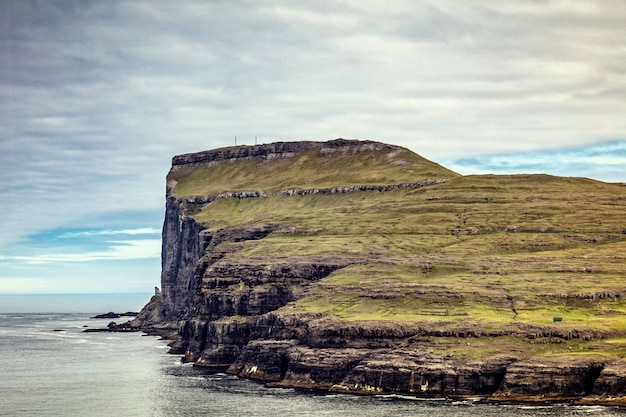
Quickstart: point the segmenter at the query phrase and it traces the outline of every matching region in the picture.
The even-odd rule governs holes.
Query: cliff
[[[626,186],[542,175],[462,177],[401,147],[376,142],[339,139],[327,142],[292,142],[228,148],[174,157],[167,179],[165,219],[163,229],[161,296],[155,296],[131,325],[145,330],[176,334],[171,350],[197,365],[263,381],[270,385],[353,393],[401,392],[425,396],[479,396],[493,401],[571,399],[593,403],[622,403],[625,392],[626,308],[623,302],[626,228],[622,218],[626,203]]]

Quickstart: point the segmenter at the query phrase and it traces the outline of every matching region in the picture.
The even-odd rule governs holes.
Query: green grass
[[[415,182],[425,179],[456,178],[457,174],[407,150],[400,149],[375,152],[362,152],[355,154],[341,154],[333,153],[326,155],[314,150],[293,157],[266,161],[259,159],[253,159],[241,161],[227,161],[208,167],[199,167],[185,174],[175,173],[169,176],[178,180],[175,193],[176,197],[199,195],[215,195],[227,191],[262,190],[273,192],[289,188],[318,188],[353,185],[380,185]]]
[[[220,199],[195,216],[213,230],[245,223],[265,223],[283,225],[284,229],[260,241],[246,242],[236,257],[343,256],[377,260],[372,264],[349,267],[328,278],[325,282],[341,291],[346,286],[359,285],[364,292],[378,290],[390,282],[418,285],[424,291],[457,293],[466,297],[465,293],[480,293],[493,298],[496,313],[491,315],[487,301],[473,300],[479,308],[467,310],[467,314],[482,321],[492,321],[498,314],[503,299],[513,296],[518,307],[518,321],[540,324],[563,312],[552,307],[539,311],[534,306],[563,300],[557,296],[593,292],[620,292],[625,290],[624,269],[626,249],[624,212],[626,187],[584,180],[537,177],[459,177],[444,184],[418,190],[385,192],[359,192],[350,194],[295,196],[271,196],[263,199]],[[381,307],[378,302],[363,298],[349,308],[336,309],[337,299],[326,299],[329,313],[347,319],[419,319],[423,316],[402,305]],[[576,307],[594,312],[577,316],[575,322],[581,325],[595,325],[594,317],[598,312],[585,305]],[[481,197],[485,190],[489,190],[489,199]],[[594,209],[580,199],[594,202]]]
[[[626,186],[578,178],[562,178],[543,175],[481,176],[460,177],[413,154],[364,153],[356,158],[328,158],[309,152],[291,160],[227,162],[196,170],[178,179],[175,196],[214,195],[224,191],[261,189],[268,192],[267,199],[218,199],[194,214],[211,231],[248,224],[276,224],[278,230],[262,240],[236,243],[228,257],[280,263],[293,257],[345,257],[357,264],[337,271],[308,290],[307,296],[294,304],[303,311],[320,312],[348,321],[372,320],[434,323],[452,328],[471,323],[485,329],[504,329],[522,325],[553,327],[553,317],[562,317],[561,328],[626,333]],[[402,189],[383,193],[375,191],[342,194],[293,196],[276,195],[272,192],[290,187],[315,188],[355,184],[390,184],[445,177],[449,182],[419,189]],[[530,346],[540,354],[598,351],[569,341],[556,346]],[[617,356],[626,352],[626,343],[617,340],[603,347]],[[494,350],[485,343],[484,351]]]

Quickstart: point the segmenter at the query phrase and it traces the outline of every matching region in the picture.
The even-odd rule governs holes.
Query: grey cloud
[[[0,168],[2,176],[0,213],[9,225],[1,238],[8,242],[34,231],[129,210],[157,210],[162,206],[163,180],[173,155],[233,144],[233,136],[250,145],[257,134],[260,141],[309,139],[324,140],[343,136],[386,141],[406,146],[435,161],[497,153],[527,151],[597,143],[624,137],[625,128],[625,9],[621,2],[491,1],[372,2],[354,1],[307,2],[303,1],[213,1],[205,2],[125,1],[88,2],[56,0],[2,2],[0,17]]]

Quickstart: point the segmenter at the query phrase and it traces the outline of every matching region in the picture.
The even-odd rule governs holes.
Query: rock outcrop
[[[271,161],[316,149],[323,153],[357,154],[364,151],[395,150],[394,146],[371,142],[339,140],[328,142],[301,142],[242,147],[177,156],[168,177],[165,220],[163,227],[161,290],[132,323],[133,327],[165,334],[176,331],[171,351],[200,366],[266,382],[271,386],[363,394],[389,392],[407,393],[425,396],[478,396],[503,401],[621,397],[626,394],[626,362],[606,363],[586,356],[525,358],[519,353],[468,359],[432,353],[429,338],[448,337],[462,343],[480,335],[482,330],[470,327],[449,330],[434,325],[398,322],[344,322],[321,313],[303,312],[291,304],[306,295],[311,287],[334,272],[346,267],[372,262],[362,256],[330,255],[238,257],[233,254],[278,232],[284,225],[269,223],[242,224],[210,229],[195,218],[196,206],[209,204],[217,199],[268,197],[263,190],[245,192],[237,191],[217,195],[176,197],[174,192],[179,181],[199,166],[256,158]],[[389,192],[403,188],[412,189],[440,184],[447,180],[438,178],[395,185],[366,185],[313,189],[289,188],[277,194],[292,196],[368,191]],[[519,327],[508,334],[528,336],[538,330]],[[561,337],[558,328],[546,336]]]

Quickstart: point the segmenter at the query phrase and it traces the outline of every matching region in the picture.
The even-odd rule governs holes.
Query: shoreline
[[[521,405],[538,406],[554,404],[561,404],[579,406],[593,406],[616,407],[622,408],[626,407],[626,397],[579,396],[529,395],[498,393],[487,395],[435,395],[421,394],[416,392],[396,391],[368,390],[347,390],[336,385],[312,383],[303,381],[286,380],[272,381],[257,377],[239,375],[236,371],[229,371],[229,365],[205,365],[192,362],[192,366],[199,369],[204,369],[208,374],[223,373],[236,376],[241,379],[253,381],[263,385],[268,388],[293,389],[297,391],[321,394],[335,394],[361,396],[397,396],[408,397],[423,400],[438,400],[467,401],[478,404],[501,405]],[[185,362],[183,356],[180,361]]]
[[[226,363],[218,364],[186,359],[184,353],[177,344],[178,334],[177,329],[165,326],[161,327],[141,327],[134,325],[132,320],[106,328],[94,329],[85,329],[84,332],[141,332],[145,336],[159,337],[161,341],[166,340],[170,349],[167,354],[180,356],[180,362],[189,363],[195,368],[204,370],[208,374],[226,373],[242,379],[256,382],[268,388],[280,388],[320,394],[336,394],[360,396],[401,396],[424,400],[433,400],[468,401],[478,404],[503,405],[516,405],[525,404],[531,406],[539,406],[551,404],[562,404],[580,406],[626,407],[626,396],[604,396],[600,395],[566,396],[561,396],[549,394],[527,395],[505,392],[495,392],[491,394],[434,395],[416,392],[399,391],[376,389],[349,389],[339,384],[321,383],[288,378],[277,379],[269,375],[263,378],[261,374],[242,374],[231,364]]]

